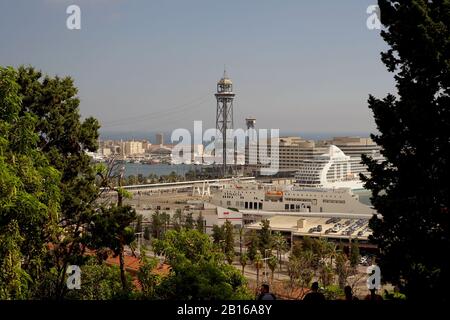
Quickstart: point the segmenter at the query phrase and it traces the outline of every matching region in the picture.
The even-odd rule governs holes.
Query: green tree
[[[143,230],[142,224],[143,218],[144,217],[140,214],[138,214],[136,219],[135,232],[138,233],[142,232]]]
[[[4,300],[15,299],[22,299],[27,297],[28,291],[29,276],[22,267],[22,254],[20,248],[25,239],[20,234],[20,233],[17,221],[12,220],[8,225],[0,236],[0,266],[2,271],[0,275],[0,299]]]
[[[66,297],[67,299],[78,300],[111,300],[126,297],[126,293],[124,294],[121,281],[120,280],[120,269],[116,266],[109,266],[104,263],[98,263],[92,256],[81,268],[81,288],[78,290],[70,290]],[[128,287],[131,287],[131,276],[127,277]]]
[[[244,230],[245,230],[243,226],[241,225],[239,228],[239,254],[242,255],[243,253],[243,249],[242,251],[243,246],[244,236]]]
[[[194,229],[194,221],[192,212],[188,212],[186,215],[186,217],[184,227],[189,230]]]
[[[61,172],[61,179],[55,184],[61,191],[60,207],[57,217],[59,226],[64,229],[64,236],[52,239],[54,246],[52,250],[47,251],[53,261],[47,260],[49,265],[41,268],[47,270],[56,269],[56,284],[45,290],[41,294],[47,292],[51,296],[62,298],[66,291],[65,281],[67,266],[74,263],[81,264],[83,260],[83,230],[92,220],[95,213],[95,201],[100,193],[95,178],[98,172],[97,167],[92,165],[86,151],[96,151],[97,147],[99,123],[96,119],[89,117],[82,121],[79,112],[79,100],[77,96],[77,89],[70,77],[48,77],[31,67],[18,67],[16,81],[19,86],[21,101],[20,115],[30,120],[34,118],[34,126],[29,121],[28,132],[34,132],[37,136],[37,140],[21,140],[21,146],[25,143],[37,144],[39,151],[45,155],[51,166]],[[28,245],[34,245],[31,241],[27,241]],[[31,173],[30,178],[36,177]]]
[[[242,267],[242,273],[244,276],[245,266],[247,265],[248,261],[248,255],[246,253],[242,253],[244,254],[240,255],[240,259],[239,260]]]
[[[154,270],[158,264],[158,260],[154,258],[152,259],[147,258],[145,251],[141,253],[141,261],[142,265],[139,269],[137,276],[141,289],[141,293],[143,298],[148,299],[156,299],[157,297],[156,290],[161,281],[161,276],[155,273]]]
[[[178,231],[181,229],[182,221],[182,216],[183,218],[182,211],[182,210],[178,208],[175,212],[172,218],[172,225],[175,230]]]
[[[259,246],[259,239],[257,234],[255,230],[252,230],[250,233],[249,240],[248,238],[247,252],[249,259],[253,262],[257,253]]]
[[[427,298],[449,301],[450,261],[443,252],[450,252],[449,229],[450,187],[448,182],[450,175],[450,153],[449,144],[450,122],[450,82],[448,76],[450,72],[450,53],[448,49],[450,42],[450,18],[449,1],[437,1],[413,0],[407,1],[379,0],[383,28],[381,35],[390,48],[380,56],[389,72],[393,72],[396,83],[396,95],[390,94],[381,100],[370,95],[368,102],[373,113],[379,134],[372,135],[372,139],[381,146],[385,161],[379,162],[365,156],[363,162],[369,167],[370,177],[364,177],[365,187],[372,191],[372,204],[382,217],[374,217],[369,224],[374,233],[371,239],[380,249],[379,263],[384,279],[400,287],[408,298],[416,300]]]
[[[40,297],[40,288],[44,282],[44,278],[51,269],[55,271],[55,265],[46,265],[49,252],[47,243],[51,241],[57,244],[61,229],[58,225],[61,220],[60,212],[61,202],[60,181],[61,175],[42,152],[39,142],[39,136],[37,128],[39,121],[35,114],[24,109],[23,98],[20,93],[21,88],[18,83],[19,73],[12,68],[0,68],[0,243],[0,264],[2,271],[0,278],[0,298],[9,299]],[[51,284],[55,285],[57,279]]]
[[[337,255],[335,263],[335,270],[338,277],[338,284],[341,289],[345,289],[344,288],[347,282],[348,277],[350,276],[352,272],[352,267],[351,269],[350,263],[347,257],[343,252],[339,252]]]
[[[152,237],[158,239],[160,239],[163,232],[163,225],[164,223],[160,212],[159,211],[155,211],[152,215],[151,219],[151,223]]]
[[[359,263],[360,259],[360,254],[358,242],[359,241],[355,240],[351,242],[350,247],[350,264],[352,268],[356,268]]]
[[[285,237],[279,232],[275,232],[273,235],[273,246],[277,253],[277,257],[280,268],[281,270],[282,260],[282,254],[287,251],[287,242]]]
[[[197,218],[196,223],[196,229],[200,232],[204,233],[205,229],[205,221],[203,215],[200,213]]]
[[[259,233],[259,248],[261,252],[265,252],[267,250],[271,249],[272,245],[272,237],[269,220],[265,219],[261,221],[261,229]]]
[[[255,266],[256,271],[257,279],[256,277],[257,282],[256,285],[258,289],[259,287],[259,282],[260,270],[263,266],[263,258],[262,254],[258,251],[255,256],[253,262],[254,268]]]
[[[234,255],[234,228],[231,222],[227,220],[224,224],[225,242],[225,253],[232,252],[233,252]]]
[[[183,229],[178,232],[174,230],[168,231],[164,240],[155,240],[155,246],[160,252],[164,252],[165,258],[170,265],[172,270],[170,274],[162,279],[161,283],[156,290],[159,298],[164,299],[186,299],[191,300],[208,299],[219,300],[234,299],[249,299],[251,296],[246,287],[246,283],[245,279],[239,271],[234,267],[224,263],[222,255],[213,249],[213,244],[208,235],[201,233],[196,230],[189,230]]]
[[[151,233],[150,228],[149,226],[145,226],[144,229],[144,239],[148,241],[150,241],[151,237]]]
[[[229,264],[229,265],[233,265],[232,264],[234,260],[235,254],[234,250],[229,250],[225,252],[225,256],[227,261]]]
[[[218,245],[223,241],[225,241],[225,235],[224,226],[220,227],[217,225],[213,225],[212,232],[213,242]]]
[[[90,236],[89,243],[95,249],[108,248],[113,252],[115,256],[119,256],[120,270],[120,277],[124,293],[129,290],[128,283],[126,279],[124,255],[124,249],[126,245],[130,245],[135,239],[135,233],[130,224],[136,219],[136,213],[134,209],[129,206],[113,206],[109,208],[101,208],[101,212],[95,216],[95,219],[89,227],[88,231]]]
[[[271,255],[269,259],[267,261],[268,266],[271,271],[271,281],[273,284],[274,274],[275,270],[278,263],[278,260],[276,256],[272,255]]]

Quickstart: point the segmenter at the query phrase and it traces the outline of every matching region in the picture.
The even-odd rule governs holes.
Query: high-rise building
[[[358,137],[334,137],[334,138],[325,142],[325,144],[331,145],[335,145],[347,155],[351,157],[358,157],[360,158],[362,154],[368,155],[372,156],[380,153],[381,147],[376,144],[371,138],[365,137],[364,138]]]
[[[164,137],[163,133],[157,133],[156,136],[156,144],[159,145],[163,145],[164,143]]]
[[[143,154],[144,153],[144,149],[142,147],[142,142],[140,141],[126,141],[123,143],[124,149],[124,155],[126,156],[130,156],[134,155]]]

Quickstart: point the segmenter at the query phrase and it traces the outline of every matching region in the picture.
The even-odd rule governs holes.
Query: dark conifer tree
[[[387,52],[382,53],[382,60],[388,70],[394,74],[397,92],[380,99],[370,96],[368,105],[373,112],[379,133],[371,136],[382,148],[385,162],[379,163],[364,156],[363,162],[368,165],[370,176],[365,178],[367,188],[372,191],[372,203],[382,218],[372,218],[370,225],[373,231],[372,239],[380,248],[379,262],[383,279],[398,285],[410,299],[431,299],[449,300],[450,246],[449,240],[450,232],[449,227],[450,133],[450,0],[411,0],[405,1],[379,0],[383,28],[381,35],[389,46]]]

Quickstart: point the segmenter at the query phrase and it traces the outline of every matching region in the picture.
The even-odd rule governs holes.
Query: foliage
[[[56,237],[59,232],[61,194],[59,186],[61,175],[49,161],[39,148],[39,136],[36,129],[40,121],[35,114],[24,110],[24,98],[20,93],[21,89],[18,83],[19,73],[14,69],[0,67],[0,233],[1,237],[0,264],[4,273],[0,278],[1,297],[5,299],[16,299],[37,296],[42,277],[48,251],[46,244],[50,241],[57,241]]]
[[[192,212],[188,212],[186,215],[184,226],[185,228],[189,230],[194,229],[194,221]]]
[[[450,122],[450,84],[448,76],[450,72],[450,53],[448,49],[450,44],[450,2],[417,0],[403,1],[379,0],[383,28],[381,35],[390,48],[380,56],[388,71],[394,73],[397,92],[380,99],[370,96],[368,102],[374,116],[378,131],[372,138],[381,148],[386,161],[378,162],[366,156],[363,161],[368,167],[370,177],[363,177],[366,188],[372,191],[372,203],[382,218],[374,217],[369,223],[374,235],[370,238],[380,249],[379,264],[383,274],[383,279],[399,286],[408,298],[416,300],[430,299],[449,300],[450,270],[450,261],[445,253],[450,251],[449,210],[450,146],[449,142]]]
[[[155,240],[155,246],[159,251],[163,253],[172,269],[170,275],[164,278],[157,289],[158,296],[163,299],[186,299],[190,300],[223,299],[248,299],[250,296],[246,288],[246,282],[240,272],[233,267],[224,263],[222,255],[213,250],[213,244],[208,235],[200,233],[196,230],[183,230],[179,231],[171,230],[167,232],[164,240]]]
[[[344,295],[344,291],[338,286],[334,285],[327,285],[329,286],[325,286],[323,291],[322,292],[324,295],[326,300],[337,300]]]
[[[218,225],[213,225],[212,232],[213,242],[218,245],[223,241],[225,241],[225,231],[223,226],[219,227]]]
[[[350,247],[350,264],[352,268],[356,268],[359,263],[360,259],[360,254],[358,242],[359,241],[355,240],[351,242]]]
[[[257,253],[259,246],[259,239],[257,234],[255,230],[252,230],[250,233],[248,240],[247,252],[249,259],[253,262]]]
[[[259,249],[263,254],[266,250],[270,250],[272,247],[272,236],[270,227],[269,220],[265,219],[261,221],[260,226],[261,224],[261,229],[259,232]]]
[[[244,275],[245,268],[246,264],[247,266],[248,260],[249,259],[247,254],[245,253],[243,253],[240,257],[239,261],[242,267],[242,274]]]
[[[81,122],[79,111],[79,100],[76,96],[77,90],[70,77],[48,77],[31,67],[18,67],[16,81],[19,86],[22,103],[19,116],[29,119],[34,118],[34,126],[29,122],[27,132],[37,134],[37,139],[20,139],[19,145],[24,146],[30,142],[32,146],[37,143],[39,154],[47,158],[50,165],[61,172],[61,180],[53,185],[61,190],[60,213],[57,218],[58,224],[64,228],[64,236],[51,239],[55,244],[54,249],[48,252],[53,259],[44,270],[56,265],[57,271],[57,280],[56,286],[52,286],[56,291],[50,294],[61,297],[66,293],[64,281],[66,269],[69,263],[82,263],[83,248],[79,245],[83,242],[82,233],[83,227],[89,224],[94,214],[94,202],[97,198],[99,193],[98,187],[95,183],[96,167],[91,164],[91,160],[85,151],[96,151],[99,125],[96,119],[90,117]],[[35,173],[29,172],[28,176],[37,181]],[[32,240],[24,243],[33,244]]]
[[[120,279],[120,269],[115,266],[109,266],[104,263],[99,263],[93,256],[86,264],[81,267],[81,289],[68,291],[66,298],[76,300],[106,300],[117,299],[123,295],[122,286]],[[131,287],[131,277],[127,277],[128,287]]]
[[[142,298],[147,299],[157,299],[156,290],[161,281],[161,277],[153,271],[158,264],[158,260],[156,258],[150,259],[146,257],[145,250],[141,250],[141,259],[142,265],[139,269],[137,276],[140,285]]]
[[[125,273],[124,258],[124,249],[126,245],[130,245],[135,239],[135,230],[131,227],[131,223],[136,220],[136,212],[132,207],[128,206],[113,206],[109,208],[102,207],[99,212],[95,216],[93,222],[88,228],[86,238],[91,248],[98,249],[108,248],[113,252],[115,256],[119,256],[120,263],[121,279],[124,292],[128,289]]]
[[[228,256],[234,255],[234,230],[233,226],[231,222],[227,220],[224,224],[223,226],[225,235],[225,248],[224,246],[225,254]]]
[[[202,214],[200,213],[197,218],[196,223],[196,228],[198,231],[203,233],[205,230],[205,225],[206,223]]]

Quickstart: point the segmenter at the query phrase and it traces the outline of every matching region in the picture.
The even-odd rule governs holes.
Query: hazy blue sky
[[[235,126],[243,127],[245,116],[257,117],[257,127],[280,128],[284,131],[311,132],[368,132],[374,130],[374,123],[366,102],[369,93],[382,97],[393,88],[392,78],[380,61],[380,52],[386,48],[377,31],[367,30],[366,23],[368,5],[376,4],[376,0],[313,1],[291,0],[83,0],[0,0],[0,65],[30,64],[52,75],[71,75],[78,85],[82,116],[96,116],[104,126],[104,132],[172,130],[179,127],[192,129],[193,120],[203,120],[206,127],[215,127],[215,99],[213,95],[225,64],[234,84],[236,95],[234,108]],[[80,31],[66,29],[66,9],[69,4],[78,4],[81,8],[82,27]]]

